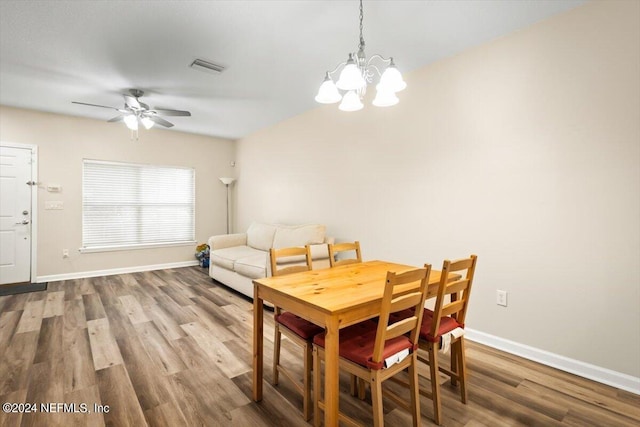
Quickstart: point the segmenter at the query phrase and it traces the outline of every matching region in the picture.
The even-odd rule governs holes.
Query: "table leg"
[[[260,298],[258,286],[254,284],[254,301],[253,314],[254,318],[253,349],[253,397],[254,401],[261,401],[263,396],[263,350],[263,300]]]
[[[332,427],[338,425],[339,402],[339,331],[337,318],[329,318],[326,327],[325,352],[325,393],[324,397],[325,405],[325,427]]]

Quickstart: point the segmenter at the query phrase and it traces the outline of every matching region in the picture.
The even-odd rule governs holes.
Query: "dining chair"
[[[359,240],[354,242],[349,242],[333,244],[328,245],[329,258],[330,262],[330,267],[334,267],[344,265],[363,262],[362,261],[360,246]],[[346,253],[350,251],[354,257],[346,258],[336,259],[336,255],[340,253]]]
[[[353,242],[346,242],[328,245],[328,249],[330,265],[331,268],[343,265],[358,263],[362,262],[361,250],[359,241]],[[357,381],[357,378],[353,375],[351,375],[350,392],[352,396],[357,396],[363,401],[365,397],[364,380]],[[337,259],[337,254],[344,254],[346,253],[350,253],[352,257]]]
[[[302,394],[303,400],[303,416],[306,421],[311,420],[311,382],[312,354],[312,338],[325,330],[321,327],[316,325],[289,312],[283,311],[278,307],[274,307],[275,332],[274,339],[273,378],[273,385],[279,385],[279,374],[283,374],[295,387],[298,392]],[[270,248],[270,264],[272,276],[277,276],[312,270],[310,246],[301,247],[293,247],[277,249]],[[299,380],[285,367],[280,364],[281,338],[282,334],[303,349],[303,372],[302,387]]]
[[[418,355],[420,361],[429,365],[431,391],[420,388],[420,394],[432,399],[434,410],[434,420],[436,424],[441,425],[441,402],[439,372],[443,372],[450,377],[451,384],[455,386],[458,381],[460,385],[460,394],[462,403],[466,404],[467,398],[467,389],[464,333],[465,321],[477,260],[476,254],[469,257],[452,261],[444,261],[436,298],[434,310],[425,309],[420,330],[419,348],[425,350],[428,355],[428,359]],[[451,369],[446,369],[439,365],[438,358],[439,349],[444,345],[448,345],[450,341],[451,349]],[[463,274],[459,280],[448,281],[449,273]]]
[[[375,427],[384,425],[383,413],[382,382],[407,369],[409,376],[410,405],[402,398],[389,390],[385,390],[385,396],[412,413],[414,426],[420,425],[420,412],[417,364],[417,348],[425,298],[431,266],[426,264],[424,268],[414,269],[399,273],[387,272],[379,319],[377,322],[370,320],[342,329],[339,336],[339,358],[340,368],[349,373],[363,379],[370,384],[372,397],[373,419]],[[324,402],[320,398],[321,393],[320,364],[325,357],[325,333],[316,335],[313,342],[314,410],[314,425],[320,426],[320,410],[324,410]],[[390,313],[413,309],[413,315],[398,322],[393,322]],[[349,424],[358,425],[356,421],[340,412],[339,419]]]

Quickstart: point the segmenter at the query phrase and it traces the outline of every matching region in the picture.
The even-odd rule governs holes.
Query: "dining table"
[[[419,267],[386,261],[374,260],[331,268],[312,270],[286,275],[257,279],[253,281],[254,287],[253,313],[254,317],[253,350],[253,399],[257,402],[261,401],[263,396],[263,355],[264,351],[263,338],[264,305],[265,301],[299,316],[324,328],[326,332],[325,353],[324,422],[327,427],[338,425],[339,403],[339,329],[379,316],[386,278],[388,270],[396,273]],[[426,299],[436,296],[441,274],[439,270],[431,270]]]

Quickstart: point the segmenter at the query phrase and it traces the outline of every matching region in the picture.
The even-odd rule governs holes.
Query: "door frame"
[[[4,141],[0,141],[0,146],[12,148],[27,149],[31,151],[31,180],[37,183],[36,185],[31,187],[31,242],[30,279],[31,283],[37,283],[37,245],[38,241],[37,236],[38,226],[38,189],[40,188],[40,184],[38,181],[38,145],[26,144]]]

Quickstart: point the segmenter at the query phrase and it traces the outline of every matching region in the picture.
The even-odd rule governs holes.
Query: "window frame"
[[[82,192],[81,203],[82,227],[81,233],[82,245],[79,250],[81,253],[102,252],[169,247],[186,246],[193,246],[196,242],[195,236],[196,222],[196,169],[192,167],[169,165],[147,164],[129,162],[89,159],[85,158],[82,162],[82,179],[81,188]],[[191,195],[187,197],[190,201],[191,207],[191,222],[190,237],[185,239],[161,241],[152,241],[128,242],[109,244],[87,244],[85,236],[85,209],[87,205],[85,193],[86,179],[86,170],[85,168],[87,164],[111,165],[137,168],[139,172],[146,170],[151,171],[161,169],[186,170],[191,172]],[[136,236],[140,234],[140,227],[145,224],[137,220]],[[139,198],[135,202],[140,206],[144,206],[144,200]],[[143,181],[139,179],[136,183],[139,187]],[[172,206],[172,203],[166,203],[165,206]],[[126,202],[122,202],[122,206],[127,206]]]

